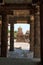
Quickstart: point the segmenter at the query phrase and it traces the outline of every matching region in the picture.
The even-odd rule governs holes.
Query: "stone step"
[[[32,59],[21,59],[15,58],[17,59],[11,58],[0,58],[0,65],[39,65],[40,63],[41,62],[37,62],[30,60]]]

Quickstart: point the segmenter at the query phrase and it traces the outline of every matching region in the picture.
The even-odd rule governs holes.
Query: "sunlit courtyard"
[[[30,33],[30,25],[28,24],[14,24],[14,51],[9,51],[8,53],[8,57],[19,58],[33,58],[33,52],[30,51],[30,41],[29,37]],[[8,51],[10,48],[10,32],[9,34],[8,38],[9,36],[8,41]],[[10,30],[10,26],[9,25],[8,30]]]
[[[29,43],[21,42],[16,42],[16,38],[14,41],[14,51],[8,51],[8,57],[13,58],[33,58],[33,52],[30,52],[30,44]],[[10,45],[8,40],[8,49],[10,49]]]

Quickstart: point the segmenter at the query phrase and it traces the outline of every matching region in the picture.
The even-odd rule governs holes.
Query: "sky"
[[[21,27],[24,34],[25,34],[27,30],[30,30],[30,24],[14,24],[14,31],[18,31],[18,28]],[[10,31],[10,26],[8,28]]]

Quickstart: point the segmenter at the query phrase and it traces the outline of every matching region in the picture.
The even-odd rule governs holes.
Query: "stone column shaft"
[[[7,50],[8,38],[8,27],[7,16],[4,11],[4,14],[2,16],[2,22],[1,35],[1,57],[6,57],[7,55]]]
[[[1,23],[0,25],[0,45],[1,43]]]
[[[30,50],[34,52],[34,20],[31,20],[30,25]],[[33,14],[33,16],[34,16],[34,15]]]
[[[35,35],[35,37],[34,35],[35,39],[34,50],[34,57],[35,57],[39,58],[40,56],[40,14],[39,13],[35,13],[35,29],[34,27],[35,33],[34,31]]]
[[[10,51],[14,51],[14,24],[11,23],[10,34]]]

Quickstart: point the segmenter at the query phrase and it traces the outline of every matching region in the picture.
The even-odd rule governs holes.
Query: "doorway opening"
[[[24,23],[20,24],[22,23],[16,23],[18,24],[14,24],[14,44],[15,52],[16,56],[14,57],[23,58],[27,58],[31,56],[29,56],[30,46],[30,24],[22,24]]]
[[[39,38],[36,39],[36,36],[37,36],[37,32],[40,33],[40,29],[39,32],[36,30],[37,29],[35,24],[37,23],[35,23],[34,16],[33,14],[31,14],[28,12],[29,10],[14,10],[14,15],[9,15],[9,20],[8,20],[10,24],[10,26],[12,26],[10,27],[11,29],[10,29],[11,36],[10,36],[10,46],[9,46],[9,49],[12,48],[12,50],[9,52],[9,56],[8,57],[12,57],[12,58],[15,58],[16,57],[16,58],[21,58],[24,57],[24,56],[27,53],[27,51],[25,53],[24,50],[27,50],[28,47],[28,52],[30,53],[26,55],[27,58],[29,57],[29,58],[33,58],[35,56],[36,57],[37,56],[37,52],[36,49],[38,49],[39,52],[40,52],[40,46],[39,46],[39,50],[37,46],[37,44],[34,44],[37,43],[37,40],[40,38],[40,34],[39,34]],[[24,24],[25,30],[26,31],[26,28],[27,26],[25,26],[25,23],[26,25],[30,25],[30,31],[27,31],[27,32],[23,33],[23,30],[22,28]],[[30,47],[29,47],[29,44],[27,45],[27,47],[25,47],[26,46],[26,44],[23,46],[23,44],[24,42],[27,43],[27,42],[30,43]],[[23,54],[21,54],[21,50],[23,50]],[[19,52],[18,51],[20,51],[21,56],[19,56]],[[18,26],[17,30],[14,29]],[[37,31],[36,34],[35,34],[35,31]],[[40,45],[40,41],[38,41]],[[37,28],[39,25],[37,25]],[[38,19],[36,19],[37,21]],[[34,27],[36,28],[34,29]],[[13,32],[11,33],[11,31]],[[21,43],[20,45],[19,43]],[[25,14],[25,13],[27,13]],[[34,36],[35,35],[35,37]],[[34,41],[34,40],[36,40]],[[14,50],[12,51],[12,50]],[[12,53],[12,52],[14,52]],[[27,12],[28,12],[28,13]],[[21,26],[22,25],[22,26]],[[35,26],[34,25],[35,25]],[[11,27],[12,27],[12,28]],[[29,27],[28,27],[29,28]],[[38,28],[39,29],[39,28]],[[28,34],[29,34],[29,35]],[[35,42],[36,41],[36,42]],[[18,43],[19,42],[19,43]],[[23,46],[23,47],[22,46]],[[15,53],[14,53],[15,52]],[[40,55],[40,54],[39,55]]]

